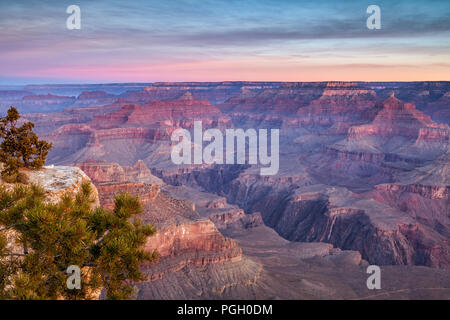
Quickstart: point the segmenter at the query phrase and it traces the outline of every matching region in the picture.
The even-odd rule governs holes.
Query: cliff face
[[[76,162],[91,158],[109,160],[114,159],[129,168],[101,169],[92,169],[85,163],[84,167],[93,176],[110,178],[98,182],[98,187],[103,189],[103,201],[111,205],[113,194],[119,190],[128,190],[154,201],[154,191],[141,184],[149,173],[143,168],[130,169],[138,159],[166,182],[175,185],[196,185],[226,196],[229,201],[238,205],[248,213],[260,212],[265,223],[276,230],[287,239],[297,241],[326,241],[344,249],[358,250],[368,261],[389,264],[417,264],[435,266],[446,266],[446,255],[440,249],[431,255],[433,245],[446,248],[445,241],[441,241],[442,231],[448,229],[445,219],[430,218],[426,215],[445,217],[447,202],[446,185],[421,187],[421,183],[412,183],[401,191],[383,190],[382,185],[401,186],[404,179],[400,174],[422,166],[431,161],[436,169],[436,159],[447,151],[449,126],[436,123],[426,114],[416,109],[413,103],[399,100],[400,91],[379,99],[380,87],[357,83],[328,82],[304,84],[300,83],[239,87],[228,100],[214,106],[209,99],[202,98],[220,89],[218,84],[179,84],[161,83],[138,92],[123,95],[117,104],[122,105],[115,111],[93,117],[91,121],[82,125],[65,125],[50,135],[56,146],[51,160]],[[206,126],[222,127],[233,126],[269,128],[281,126],[281,173],[274,177],[258,177],[247,166],[228,168],[213,166],[177,168],[170,164],[168,138],[171,131],[178,127],[192,128],[193,119],[201,119]],[[228,229],[227,225],[251,226],[258,223],[256,218],[241,215],[236,211],[219,211],[208,217],[221,229]],[[319,197],[308,201],[298,200],[292,194],[309,185],[317,185]],[[332,199],[342,197],[340,204],[329,203],[329,189],[332,185],[340,191]],[[442,194],[445,199],[430,199],[420,193]],[[424,203],[420,207],[427,210],[428,214],[419,214],[413,203]],[[351,199],[355,197],[365,198],[356,206]],[[161,218],[153,215],[154,223],[161,223]],[[383,220],[379,210],[389,212]],[[393,228],[383,229],[394,220]],[[406,223],[404,213],[413,220]],[[129,178],[133,169],[135,177]],[[437,232],[426,228],[442,230]],[[67,140],[74,141],[68,146]]]
[[[73,107],[84,107],[89,106],[96,105],[100,106],[114,103],[117,99],[117,96],[108,93],[104,91],[83,91],[78,97],[76,101],[72,106]]]
[[[139,287],[139,297],[163,298],[234,297],[336,297],[328,285],[345,274],[337,272],[334,268],[358,268],[367,261],[389,267],[393,278],[407,279],[407,270],[433,284],[427,274],[438,275],[436,279],[448,279],[449,257],[449,127],[445,121],[448,110],[450,82],[388,83],[321,82],[317,83],[233,82],[199,83],[186,82],[123,86],[122,91],[108,86],[77,87],[77,100],[71,108],[54,114],[27,115],[55,146],[48,157],[51,164],[78,164],[94,181],[99,191],[100,203],[111,207],[115,193],[125,190],[143,199],[145,209],[144,220],[157,226],[159,233],[148,246],[162,248],[162,258],[158,266],[144,266],[152,277],[151,281]],[[170,160],[170,133],[177,128],[192,128],[193,120],[201,120],[205,128],[230,128],[280,129],[280,169],[277,175],[260,177],[258,165],[204,165],[176,166]],[[295,289],[288,279],[297,279],[318,265],[329,266],[319,271],[331,276],[323,283],[315,277],[295,282]],[[5,93],[4,99],[22,99],[27,93]],[[305,266],[306,252],[319,261]],[[35,95],[44,93],[45,88],[24,88]],[[69,93],[58,87],[52,94],[61,96]],[[273,282],[268,270],[281,280]],[[116,99],[112,103],[99,106],[108,99]],[[83,108],[72,108],[83,103],[90,105]]]
[[[21,113],[49,112],[59,111],[71,105],[76,101],[75,97],[62,96],[58,96],[51,94],[47,94],[45,95],[28,95],[19,100],[13,101],[13,105],[15,105]]]
[[[227,116],[222,114],[219,109],[206,100],[197,100],[188,92],[173,100],[154,102],[142,105],[121,102],[105,107],[99,107],[100,111],[87,115],[84,123],[78,123],[70,122],[70,116],[65,114],[65,118],[69,123],[64,124],[54,131],[46,133],[43,137],[53,143],[53,147],[49,154],[49,163],[64,164],[84,161],[89,159],[115,161],[125,164],[134,164],[137,160],[157,157],[159,153],[161,161],[168,161],[170,156],[170,145],[167,145],[171,134],[175,129],[181,127],[189,129],[193,127],[195,120],[201,120],[204,127],[225,128],[231,126],[231,119]],[[162,147],[166,149],[165,153],[160,152],[153,153],[154,149],[158,149]],[[127,150],[127,152],[121,152],[121,148]],[[105,110],[112,110],[112,112],[105,112]],[[73,142],[67,145],[67,141]],[[110,148],[114,144],[116,148]]]
[[[101,204],[107,207],[112,207],[115,194],[122,192],[127,192],[140,198],[144,207],[144,212],[142,218],[144,222],[154,225],[157,229],[156,235],[149,238],[146,247],[150,250],[157,249],[160,255],[159,262],[155,265],[143,266],[149,275],[149,281],[160,279],[170,272],[174,272],[189,266],[206,266],[217,263],[232,262],[240,261],[242,257],[242,251],[238,246],[236,242],[222,235],[211,220],[200,217],[192,203],[187,201],[174,199],[167,191],[161,190],[163,182],[153,176],[142,161],[131,167],[123,167],[114,163],[88,161],[78,164],[92,178],[99,191]]]
[[[450,268],[448,208],[448,185],[436,186],[437,182],[427,181],[428,186],[413,183],[405,185],[377,185],[373,192],[355,193],[343,187],[329,187],[315,183],[313,178],[307,175],[297,179],[291,176],[260,177],[249,170],[239,173],[237,177],[231,172],[224,171],[219,181],[212,171],[188,172],[165,176],[164,180],[176,185],[181,184],[201,185],[204,189],[226,196],[228,201],[238,205],[248,213],[260,212],[265,224],[273,228],[283,237],[291,241],[304,242],[328,242],[341,249],[359,251],[363,258],[374,264],[423,265],[438,268]],[[226,225],[226,213],[218,213],[210,218],[217,221],[218,225]],[[212,207],[221,207],[220,202],[211,204]],[[424,171],[423,176],[431,177]],[[232,215],[231,221],[238,216]],[[401,178],[406,182],[406,177]]]
[[[137,161],[135,165],[131,166],[121,166],[116,163],[112,163],[90,160],[84,161],[75,165],[85,172],[96,184],[109,183],[119,183],[132,181],[158,185],[164,183],[160,179],[154,176],[142,160]]]
[[[225,101],[239,94],[243,91],[259,92],[267,88],[272,88],[280,86],[280,83],[272,82],[205,82],[201,83],[189,82],[179,82],[175,83],[165,82],[158,82],[146,87],[142,91],[130,93],[123,98],[126,101],[140,103],[146,103],[154,101],[171,100],[181,97],[188,91],[194,99],[207,100],[214,104]]]
[[[417,140],[422,141],[440,141],[443,143],[448,135],[449,130],[448,126],[443,125],[439,125],[433,122],[430,117],[415,108],[413,104],[402,102],[393,95],[381,103],[381,108],[371,123],[359,126],[349,128],[346,141],[336,145],[336,149],[352,151],[357,150],[374,152],[376,150],[392,152],[395,144],[394,140],[410,143]]]
[[[242,251],[234,240],[224,237],[216,228],[212,222],[207,220],[190,223],[186,223],[180,226],[169,226],[161,230],[147,242],[146,247],[150,250],[157,248],[161,258],[157,264],[148,268],[149,280],[154,280],[162,278],[169,273],[178,271],[188,266],[205,267],[214,264],[228,262],[236,262],[242,260]]]

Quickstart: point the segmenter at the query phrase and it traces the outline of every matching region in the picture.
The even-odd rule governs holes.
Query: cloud
[[[384,59],[387,64],[393,64],[405,59],[419,65],[444,63],[449,58],[450,38],[450,2],[446,1],[377,1],[382,10],[382,30],[367,30],[365,23],[367,16],[365,10],[372,1],[348,1],[226,0],[118,1],[77,1],[82,10],[82,29],[78,31],[65,30],[66,7],[73,2],[68,0],[36,1],[17,0],[10,3],[0,2],[0,36],[2,43],[0,50],[0,76],[15,76],[33,74],[45,78],[47,70],[107,68],[123,66],[122,70],[130,70],[126,66],[137,65],[168,66],[183,63],[200,64],[204,61],[227,61],[231,65],[242,65],[243,61],[263,58],[273,72],[282,61],[284,66],[301,62],[317,65],[326,59],[332,63],[343,65],[358,64],[376,67]]]

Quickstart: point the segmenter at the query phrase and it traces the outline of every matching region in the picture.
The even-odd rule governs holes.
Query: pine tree
[[[139,218],[142,208],[138,198],[125,194],[116,195],[114,211],[101,208],[92,209],[91,185],[83,184],[80,192],[74,196],[69,194],[64,195],[59,203],[46,203],[44,195],[44,189],[34,185],[29,186],[17,185],[14,190],[8,191],[0,184],[0,299],[94,299],[99,290],[104,289],[105,297],[109,299],[128,299],[133,297],[133,283],[146,279],[140,268],[143,263],[154,261],[157,257],[157,251],[149,252],[142,248],[148,237],[154,234],[155,230],[151,225],[144,225]],[[81,271],[81,289],[70,289],[67,285],[67,270],[69,266],[78,266]],[[13,235],[21,250],[7,245],[12,242],[6,240],[5,232]]]
[[[17,128],[17,123],[21,116],[15,107],[10,107],[6,116],[0,119],[0,138],[2,142],[0,146],[0,162],[3,162],[4,168],[1,174],[3,179],[9,182],[16,182],[19,177],[19,168],[24,167],[26,168],[37,169],[41,168],[45,163],[48,152],[53,145],[45,140],[40,140],[34,131],[34,124],[30,122],[26,122]]]

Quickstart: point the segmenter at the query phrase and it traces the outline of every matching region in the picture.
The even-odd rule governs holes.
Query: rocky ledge
[[[94,206],[99,206],[99,200],[97,188],[92,184],[91,180],[82,170],[77,167],[65,166],[48,166],[38,170],[22,170],[22,173],[26,175],[29,184],[35,184],[40,186],[46,191],[46,199],[50,202],[56,202],[60,200],[63,194],[69,193],[70,194],[75,194],[80,191],[83,183],[88,183],[91,185],[94,199],[95,199]],[[13,188],[15,184],[6,183],[0,177],[0,184],[9,189]],[[2,166],[0,163],[0,170]]]
[[[64,166],[53,166],[35,170],[20,170],[26,175],[29,184],[35,184],[40,186],[44,189],[47,202],[57,203],[64,194],[75,194],[80,191],[83,184],[88,182],[92,188],[92,196],[94,201],[92,205],[94,208],[99,206],[99,197],[96,187],[92,183],[89,177],[80,169],[76,167]],[[19,244],[15,242],[17,235],[14,231],[10,230],[0,231],[1,232],[5,232],[9,248],[10,248],[17,252],[21,252],[24,248]],[[8,190],[12,190],[16,184],[6,183],[0,177],[0,186],[4,187]],[[0,171],[3,166],[0,162]]]

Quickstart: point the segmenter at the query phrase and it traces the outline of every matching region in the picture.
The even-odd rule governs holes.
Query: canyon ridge
[[[47,85],[0,88],[0,115],[4,114],[11,104],[16,106],[26,121],[32,121],[40,137],[53,143],[46,165],[55,165],[51,172],[60,170],[88,177],[95,186],[100,205],[112,207],[114,195],[124,191],[139,196],[144,206],[143,220],[156,226],[158,234],[148,239],[146,246],[149,250],[157,248],[161,256],[157,264],[141,266],[148,276],[147,282],[136,284],[137,298],[142,299],[435,299],[450,299],[450,82],[318,82],[314,83],[252,82],[166,82],[145,84]],[[279,172],[272,176],[260,176],[260,166],[247,164],[225,165],[210,164],[175,165],[170,158],[172,132],[178,128],[193,130],[194,121],[202,121],[203,128],[280,129]],[[379,265],[382,271],[382,290],[369,290],[366,285],[368,265]]]

